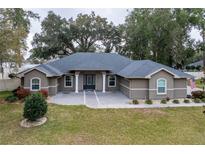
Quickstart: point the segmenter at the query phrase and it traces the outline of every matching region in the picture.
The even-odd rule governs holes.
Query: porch
[[[69,94],[59,93],[54,96],[51,96],[48,101],[51,103],[62,105],[86,105],[87,107],[94,108],[101,108],[118,107],[122,106],[127,107],[133,106],[128,103],[132,100],[130,99],[124,95],[119,91],[107,92],[104,93],[100,92],[96,92],[95,90],[93,91],[84,91],[76,93],[74,92],[70,92]]]
[[[58,79],[58,92],[67,93],[73,92],[78,93],[84,91],[96,91],[104,93],[107,91],[113,91],[118,90],[117,78],[115,75],[108,71],[88,71],[82,70],[84,71],[72,71],[64,75]]]

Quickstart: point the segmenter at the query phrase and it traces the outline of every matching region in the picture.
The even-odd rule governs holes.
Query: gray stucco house
[[[154,62],[150,60],[131,60],[123,56],[113,53],[76,53],[69,56],[44,64],[39,65],[31,69],[25,71],[18,74],[21,79],[21,83],[24,88],[29,89],[34,92],[39,90],[44,89],[48,90],[49,95],[54,95],[58,93],[58,92],[67,93],[74,91],[77,93],[84,90],[92,90],[101,91],[103,94],[107,91],[114,91],[118,90],[128,97],[132,99],[160,99],[168,97],[171,98],[185,98],[187,94],[187,79],[193,77],[183,72],[161,64]]]

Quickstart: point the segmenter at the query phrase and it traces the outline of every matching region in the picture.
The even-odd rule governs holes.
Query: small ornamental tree
[[[23,117],[26,118],[31,121],[35,121],[40,118],[41,118],[46,114],[47,110],[47,103],[45,99],[42,95],[43,94],[38,93],[34,93],[36,94],[33,94],[27,97],[25,100],[24,110]]]

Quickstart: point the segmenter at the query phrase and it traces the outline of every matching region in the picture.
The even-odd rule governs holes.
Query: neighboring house
[[[42,89],[47,89],[50,95],[54,95],[60,92],[65,93],[74,92],[78,93],[79,91],[88,90],[92,90],[101,91],[104,93],[108,91],[114,91],[119,90],[128,97],[134,99],[160,99],[168,97],[171,98],[185,98],[187,94],[187,79],[192,77],[192,76],[167,66],[154,62],[150,60],[131,60],[127,58],[117,54],[113,53],[76,53],[71,55],[55,61],[44,64],[38,66],[23,72],[19,73],[19,77],[21,77],[21,82],[23,87],[32,91],[38,91]]]
[[[187,66],[195,66],[195,67],[199,66],[203,67],[203,60],[198,60],[200,61],[197,61],[193,63],[188,64]]]

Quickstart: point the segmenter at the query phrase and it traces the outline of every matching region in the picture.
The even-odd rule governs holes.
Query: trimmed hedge
[[[190,100],[186,99],[184,99],[184,103],[190,103]]]
[[[137,100],[133,100],[132,103],[135,104],[139,104],[139,101]]]
[[[172,101],[172,103],[177,104],[181,103],[179,101],[179,100],[176,99]]]
[[[167,100],[163,99],[159,102],[162,104],[166,104],[167,102]]]
[[[46,102],[44,97],[40,93],[36,93],[31,95],[27,97],[26,97],[25,101],[23,117],[26,118],[31,121],[34,121],[42,117],[46,114],[47,110],[47,102]]]
[[[146,100],[145,103],[148,104],[153,104],[152,100]]]

